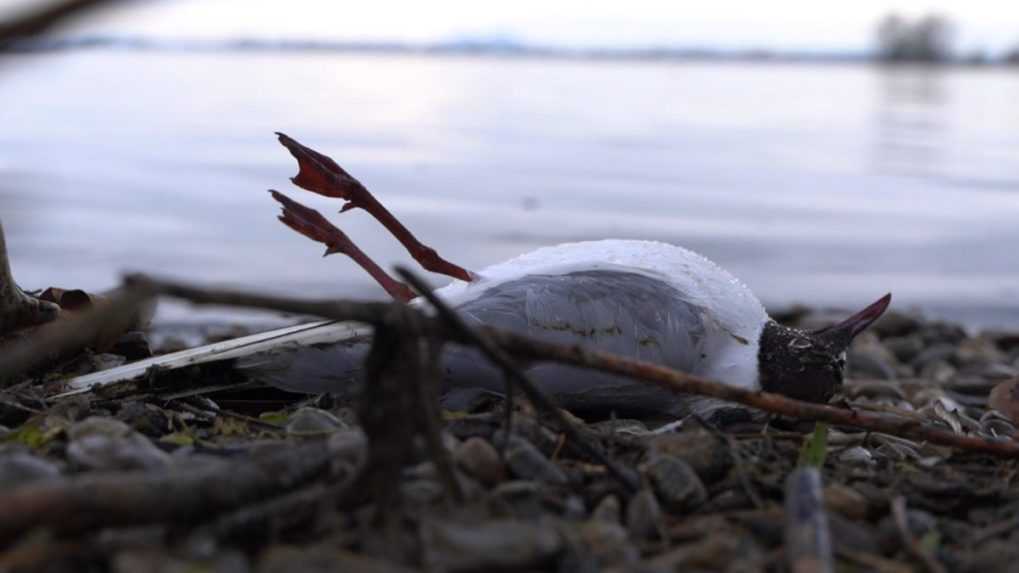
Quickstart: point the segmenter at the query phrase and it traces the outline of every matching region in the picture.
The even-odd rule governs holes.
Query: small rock
[[[551,563],[564,547],[564,541],[555,524],[548,521],[491,520],[479,523],[442,523],[434,521],[427,522],[421,527],[422,547],[425,553],[426,569],[445,571],[475,571],[534,568]]]
[[[90,358],[92,369],[96,371],[106,370],[120,366],[126,363],[127,359],[125,356],[117,354],[104,353],[94,355]]]
[[[1004,415],[1015,423],[1019,423],[1019,379],[1012,380],[1000,383],[993,388],[988,399],[988,406]]]
[[[147,469],[165,467],[171,464],[172,457],[152,443],[149,439],[118,420],[99,417],[91,417],[72,425],[67,432],[69,439],[66,452],[68,459],[77,465],[91,469],[108,470]]]
[[[955,344],[945,343],[939,343],[927,348],[914,358],[912,364],[916,370],[922,370],[929,365],[938,362],[947,362],[955,358],[956,348]]]
[[[870,327],[872,331],[882,338],[907,336],[916,332],[920,329],[922,323],[919,317],[894,310],[888,310]]]
[[[681,459],[689,465],[703,482],[713,482],[723,478],[728,472],[732,465],[732,457],[725,444],[720,443],[716,437],[706,430],[699,428],[682,432],[657,436],[650,440],[648,448],[652,458],[662,455],[672,456]]]
[[[924,349],[924,344],[919,338],[911,336],[905,336],[903,337],[895,337],[882,340],[883,345],[894,355],[899,362],[910,364]]]
[[[873,455],[868,449],[861,446],[855,446],[845,450],[839,454],[838,458],[840,461],[849,465],[860,466],[873,466],[876,462]]]
[[[892,515],[886,515],[879,523],[877,527],[877,538],[883,552],[891,552],[902,547],[902,537],[898,527]],[[907,509],[906,514],[907,529],[914,539],[921,539],[928,533],[937,529],[937,520],[933,515],[925,511],[919,510]]]
[[[514,480],[501,483],[492,489],[490,496],[492,512],[497,515],[527,518],[537,517],[543,514],[543,489],[540,483],[529,481]]]
[[[897,378],[896,363],[894,356],[875,341],[867,344],[854,344],[847,353],[848,376],[852,378],[870,378],[882,380],[893,380]]]
[[[834,483],[824,488],[823,493],[823,497],[825,505],[829,510],[836,512],[852,520],[863,520],[867,517],[868,511],[868,504],[866,498],[854,489],[838,483]]]
[[[511,441],[505,455],[507,465],[514,476],[519,478],[539,481],[551,484],[565,485],[568,481],[566,474],[556,465],[547,458],[529,442],[515,436]]]
[[[599,566],[603,568],[615,565],[631,564],[637,561],[640,555],[638,550],[630,541],[627,530],[617,522],[609,522],[602,520],[593,519],[583,523],[579,528],[579,535],[586,552],[594,558]]]
[[[702,482],[690,466],[683,460],[673,456],[663,455],[655,457],[647,466],[646,473],[659,500],[664,507],[674,512],[687,512],[703,504],[707,498],[707,492]]]
[[[637,493],[629,502],[626,513],[626,526],[632,538],[636,540],[650,539],[658,537],[662,519],[662,511],[655,496],[650,490],[644,489]]]
[[[340,431],[347,430],[348,426],[330,412],[316,408],[306,407],[299,409],[289,417],[286,426],[287,433],[294,436],[306,437],[327,435]]]
[[[60,468],[54,463],[46,459],[24,452],[0,453],[0,489],[5,490],[30,482],[57,477],[61,474]]]
[[[618,497],[614,495],[607,495],[600,501],[592,512],[591,519],[604,521],[612,523],[620,523],[622,518],[622,511],[621,504]]]
[[[642,421],[629,419],[609,419],[588,424],[590,429],[601,433],[610,434],[614,434],[618,433],[636,435],[644,435],[648,433],[648,428]]]
[[[433,480],[421,479],[402,483],[400,486],[400,491],[403,498],[413,506],[426,506],[434,504],[442,500],[445,492],[443,485]]]
[[[957,370],[951,364],[943,360],[928,363],[921,368],[919,373],[920,377],[930,380],[937,384],[945,384],[957,376]]]
[[[466,471],[487,486],[492,486],[505,480],[507,476],[506,467],[495,448],[487,441],[478,437],[472,437],[461,443],[455,450],[454,457],[457,463]]]
[[[135,361],[151,357],[152,351],[147,337],[145,333],[141,331],[130,331],[121,336],[116,342],[111,350],[112,353],[123,356],[128,361]]]

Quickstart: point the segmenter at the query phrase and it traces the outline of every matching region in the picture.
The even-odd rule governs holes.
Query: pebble
[[[551,484],[565,485],[568,481],[566,474],[529,442],[518,437],[512,437],[505,455],[507,465],[514,476],[523,479],[539,481]]]
[[[690,466],[683,460],[673,456],[661,455],[654,458],[647,466],[645,471],[648,477],[661,505],[673,512],[684,513],[696,508],[705,502],[707,498],[707,492],[701,480]]]
[[[329,412],[317,408],[305,407],[299,409],[290,416],[285,427],[288,434],[293,436],[304,437],[322,436],[349,429],[348,425]]]
[[[659,534],[659,528],[662,522],[662,513],[661,508],[655,496],[650,490],[644,489],[633,496],[627,506],[626,515],[626,527],[631,537],[636,540],[650,539],[657,538]]]
[[[614,523],[621,523],[622,517],[622,510],[619,498],[615,495],[608,495],[601,499],[592,512],[591,519]]]
[[[941,362],[947,362],[955,358],[956,348],[955,344],[941,343],[928,346],[911,363],[914,368],[921,371],[930,364]]]
[[[873,455],[868,449],[861,446],[854,446],[841,452],[838,457],[839,461],[850,465],[859,466],[873,466],[876,462]]]
[[[593,519],[582,523],[579,528],[579,535],[586,553],[592,557],[600,567],[631,564],[636,562],[641,554],[630,540],[627,530],[617,522],[609,522],[602,520]]]
[[[6,490],[24,484],[40,480],[58,477],[61,473],[59,466],[53,462],[26,452],[2,452],[0,456],[0,489]]]
[[[988,401],[988,406],[994,410],[999,412],[1015,423],[1019,423],[1019,379],[1016,379],[999,383],[991,391]]]
[[[892,353],[899,362],[904,363],[910,363],[917,358],[924,349],[924,342],[915,336],[904,336],[902,337],[895,337],[882,340],[882,344]]]
[[[866,498],[856,490],[848,486],[836,483],[834,483],[824,488],[823,493],[823,499],[826,507],[830,510],[838,513],[850,519],[857,520],[861,520],[866,518],[868,513],[868,503]]]
[[[454,572],[533,568],[552,563],[557,555],[564,550],[564,542],[556,524],[550,520],[529,521],[504,519],[486,521],[478,523],[459,523],[428,521],[421,526],[422,548],[424,552],[425,569]]]
[[[494,446],[484,439],[477,437],[471,437],[457,446],[454,452],[454,460],[468,473],[487,486],[492,486],[501,482],[507,478],[507,469]]]
[[[719,442],[717,438],[706,430],[700,428],[682,432],[657,436],[653,437],[648,443],[648,450],[652,458],[663,455],[679,458],[688,464],[703,482],[713,482],[723,478],[728,472],[732,466],[732,458],[727,447]]]
[[[68,459],[75,464],[89,469],[106,470],[151,469],[165,467],[171,464],[173,458],[154,444],[149,439],[118,420],[99,417],[89,417],[70,426],[67,432],[69,440],[66,452]]]
[[[524,518],[539,517],[543,512],[543,505],[542,501],[543,491],[541,484],[532,481],[512,480],[498,484],[491,492],[490,497],[493,514],[505,516],[512,516]]]

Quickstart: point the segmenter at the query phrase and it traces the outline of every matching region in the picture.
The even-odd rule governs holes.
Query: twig
[[[974,436],[962,435],[924,425],[920,421],[799,401],[776,394],[730,386],[654,364],[587,349],[577,345],[560,345],[489,327],[476,329],[496,345],[517,358],[550,361],[618,375],[656,385],[676,394],[694,394],[746,405],[767,412],[800,419],[825,422],[973,451],[1005,457],[1019,457],[1019,443],[1009,440],[996,441]],[[206,289],[169,281],[160,281],[134,276],[129,279],[130,284],[145,284],[158,293],[188,300],[197,304],[214,304],[265,309],[317,316],[340,321],[349,320],[377,325],[393,303],[358,303],[342,301],[306,301],[285,297],[256,295],[232,290]],[[432,328],[452,341],[470,345],[476,344],[461,333],[451,330],[438,320],[423,321],[423,328]]]
[[[906,510],[906,502],[904,496],[896,496],[891,503],[891,508],[894,521],[907,552],[923,564],[924,568],[931,573],[945,573],[945,569],[935,558],[922,548],[918,541],[912,534],[908,522],[908,516]]]
[[[127,288],[110,298],[106,303],[98,305],[74,317],[41,326],[35,331],[7,347],[0,357],[0,386],[8,386],[16,382],[20,375],[48,360],[92,343],[105,334],[123,332],[135,321],[141,307],[152,295],[152,290],[141,288]]]
[[[249,416],[223,409],[217,410],[201,408],[188,403],[182,400],[171,400],[171,404],[193,414],[204,415],[222,416],[235,419],[264,430],[276,432],[282,432],[287,431],[285,427]]]
[[[424,281],[405,268],[397,267],[396,272],[435,308],[440,318],[446,322],[463,339],[480,349],[485,356],[503,370],[504,375],[518,387],[536,407],[542,409],[554,419],[562,432],[580,449],[606,467],[630,492],[639,491],[639,482],[632,472],[628,471],[607,456],[594,442],[587,440],[567,418],[555,402],[537,387],[530,377],[523,373],[511,357],[485,335],[473,329],[453,310],[433,293]]]
[[[83,475],[35,483],[0,492],[0,540],[6,540],[40,526],[64,530],[82,529],[97,525],[108,526],[141,524],[209,518],[217,513],[292,490],[321,474],[339,458],[359,456],[364,446],[362,441],[317,441],[278,450],[266,455],[240,462],[211,464],[198,470],[191,468],[162,473],[134,472]]]
[[[401,304],[391,306],[383,322],[376,325],[370,352],[365,362],[365,386],[359,401],[359,419],[369,442],[369,460],[354,489],[369,491],[379,510],[378,520],[391,522],[398,500],[401,471],[415,458],[415,438],[423,435],[431,459],[451,496],[459,502],[464,497],[456,479],[449,453],[442,445],[440,434],[440,413],[438,409],[438,348],[433,346],[423,334],[421,314]]]
[[[813,467],[799,467],[786,480],[785,516],[785,552],[789,570],[795,573],[829,573],[834,571],[831,541],[827,517],[822,498],[822,481],[819,471]]]

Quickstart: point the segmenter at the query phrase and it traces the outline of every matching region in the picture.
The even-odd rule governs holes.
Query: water
[[[612,237],[666,240],[701,252],[739,276],[769,305],[794,304],[861,306],[892,290],[897,308],[916,307],[975,326],[1019,324],[1019,72],[993,69],[886,69],[857,65],[614,62],[312,53],[82,52],[0,59],[0,206],[17,279],[25,286],[110,287],[126,269],[309,296],[383,297],[379,289],[346,259],[320,257],[322,248],[280,226],[266,188],[275,188],[328,213],[340,205],[292,187],[295,163],[272,136],[278,129],[331,156],[370,187],[412,230],[450,259],[475,270],[540,245]],[[361,211],[332,217],[382,265],[409,261],[401,247]],[[194,316],[191,311],[169,306],[160,315],[165,322]]]

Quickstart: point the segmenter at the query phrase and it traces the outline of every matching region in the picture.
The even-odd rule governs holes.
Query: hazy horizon
[[[724,51],[767,50],[785,52],[870,52],[878,19],[892,12],[912,19],[928,14],[941,14],[953,23],[953,47],[962,55],[979,49],[995,56],[1019,45],[1019,6],[978,0],[962,4],[941,0],[866,1],[849,4],[818,4],[800,0],[778,0],[761,5],[722,0],[708,4],[668,3],[638,0],[623,4],[594,3],[566,0],[550,5],[529,0],[508,4],[479,4],[458,0],[436,0],[426,6],[385,0],[351,7],[323,0],[296,0],[286,3],[270,0],[143,0],[91,16],[64,30],[61,35],[141,36],[155,39],[228,40],[232,39],[291,40],[368,43],[389,42],[420,44],[460,41],[503,39],[516,43],[561,48],[705,48]],[[0,15],[27,4],[26,0],[0,0]]]

